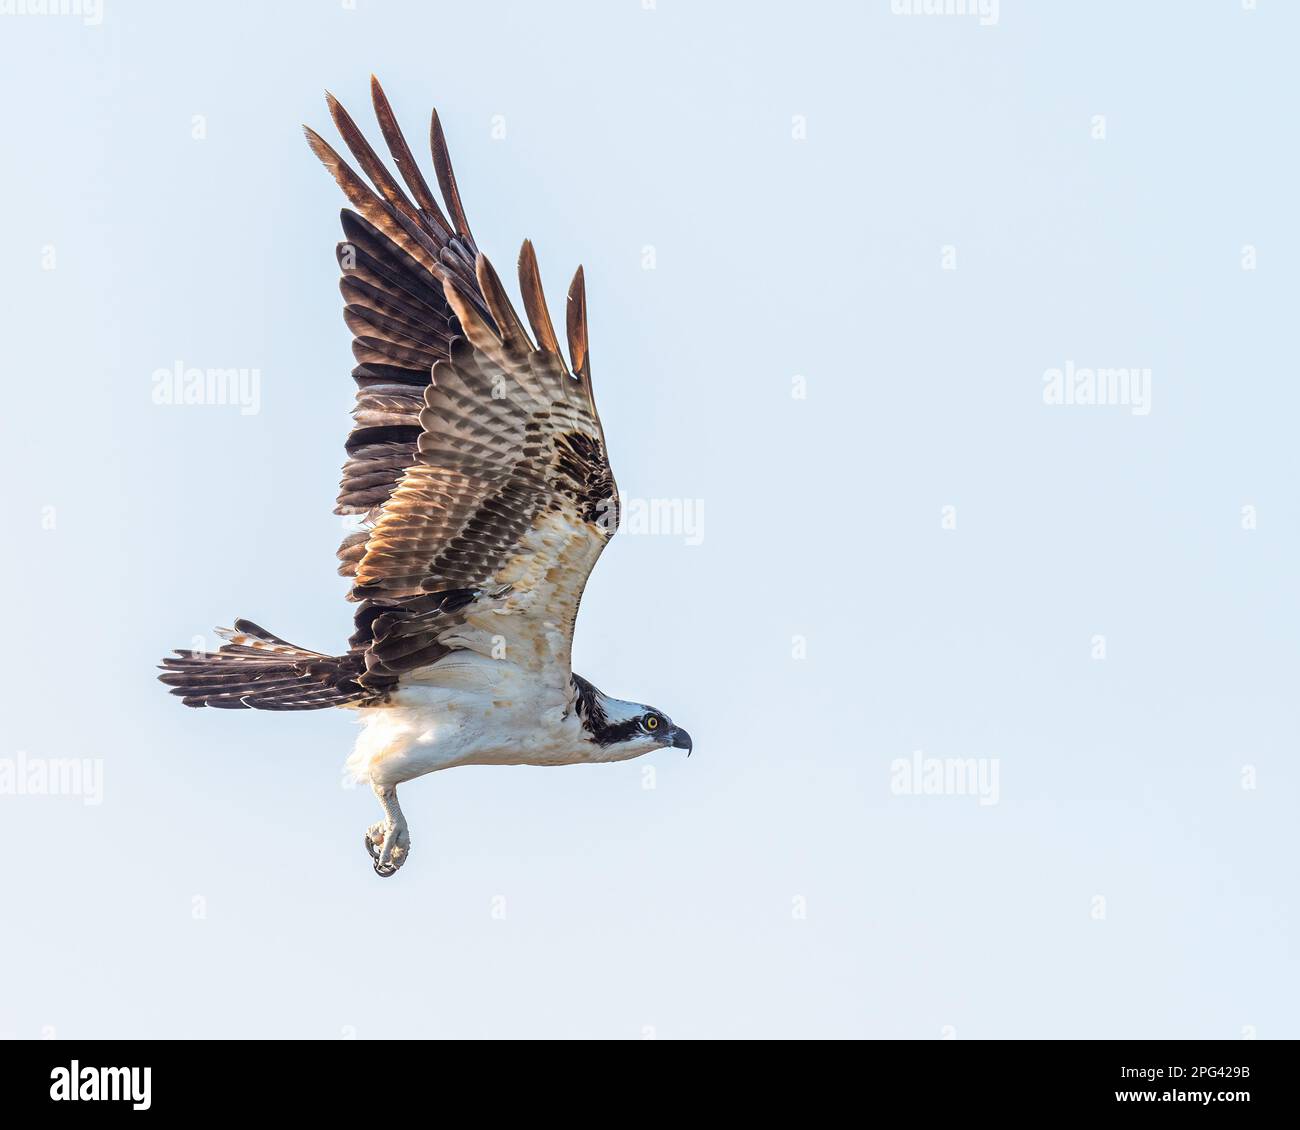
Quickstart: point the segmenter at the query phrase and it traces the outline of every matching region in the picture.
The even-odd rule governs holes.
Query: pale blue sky
[[[16,1036],[942,1036],[1297,1036],[1297,704],[1296,203],[1294,5],[1261,2],[1000,4],[999,20],[892,15],[889,4],[585,3],[178,5],[107,0],[99,27],[70,16],[0,15],[0,88],[7,233],[0,246],[6,385],[6,759],[101,758],[104,799],[0,794],[0,1034]],[[342,196],[301,140],[303,121],[334,137],[320,92],[329,87],[369,130],[368,74],[377,71],[418,152],[437,104],[479,245],[501,265],[531,236],[555,306],[576,263],[587,266],[595,384],[621,489],[630,497],[704,500],[704,540],[620,534],[594,574],[579,623],[574,665],[609,693],[656,703],[693,732],[697,753],[562,770],[461,768],[404,786],[414,855],[394,881],[377,881],[361,846],[374,798],[339,785],[354,731],[347,714],[186,711],[153,680],[158,656],[242,615],[306,646],[340,651],[350,628],[331,512],[353,390],[333,253]],[[1043,372],[1066,365],[1151,369],[1152,411],[1043,404]],[[176,364],[260,370],[260,410],[153,404],[151,374]],[[997,763],[998,797],[896,795],[890,765],[914,753]]]

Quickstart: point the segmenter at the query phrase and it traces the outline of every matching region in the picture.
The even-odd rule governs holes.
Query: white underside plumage
[[[388,705],[358,710],[363,728],[347,764],[358,780],[385,788],[445,768],[463,765],[563,765],[624,760],[647,752],[641,747],[602,747],[591,740],[574,707],[572,691],[566,694],[557,683],[509,663],[465,651],[421,673],[423,679],[395,690]]]

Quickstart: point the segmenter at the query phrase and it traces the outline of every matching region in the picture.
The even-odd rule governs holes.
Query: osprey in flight
[[[335,657],[295,646],[244,619],[218,632],[226,642],[216,651],[180,651],[163,660],[161,680],[188,706],[289,711],[341,707],[358,710],[364,725],[348,765],[374,788],[385,814],[364,837],[377,874],[391,877],[410,855],[409,831],[395,795],[398,783],[456,765],[555,765],[626,760],[665,746],[692,750],[691,736],[657,708],[610,697],[571,671],[571,637],[585,581],[618,524],[618,498],[592,393],[583,271],[579,268],[567,294],[567,367],[545,303],[533,247],[524,241],[517,269],[530,338],[496,273],[471,236],[436,110],[431,121],[432,158],[445,212],[418,167],[377,80],[371,79],[377,121],[409,197],[339,103],[327,94],[330,114],[370,186],[312,129],[306,139],[353,204],[341,214],[344,238],[337,248],[346,323],[352,332],[357,397],[336,513],[358,517],[337,553],[356,608],[349,650]]]

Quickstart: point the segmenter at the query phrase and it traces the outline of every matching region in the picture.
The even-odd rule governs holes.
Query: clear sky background
[[[0,1034],[12,1036],[592,1036],[1299,1037],[1297,468],[1295,50],[1300,10],[1279,1],[1001,3],[997,18],[894,15],[887,0],[858,3],[383,3],[106,3],[99,25],[74,16],[0,15],[0,138],[6,230],[0,245],[0,327],[5,345],[5,731],[0,761],[88,758],[103,768],[102,804],[83,796],[0,795]],[[621,489],[631,499],[703,499],[703,539],[621,533],[594,573],[577,627],[575,667],[610,693],[657,704],[693,732],[696,750],[596,768],[462,768],[403,786],[414,854],[396,879],[377,880],[361,843],[377,803],[340,782],[355,730],[349,714],[187,711],[153,680],[158,657],[244,615],[309,648],[341,651],[350,628],[331,512],[354,387],[333,255],[342,195],[302,141],[303,121],[334,139],[321,91],[329,87],[370,130],[369,73],[376,71],[421,155],[431,105],[440,109],[478,243],[503,266],[531,236],[555,307],[576,264],[587,267],[595,383]],[[1151,410],[1043,404],[1044,372],[1067,365],[1151,369]],[[176,365],[260,370],[260,409],[153,403],[153,372]],[[919,752],[997,769],[997,797],[900,794],[893,763]]]

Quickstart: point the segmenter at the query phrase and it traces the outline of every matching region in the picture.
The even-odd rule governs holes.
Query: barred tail
[[[160,680],[188,706],[230,709],[307,710],[346,705],[360,699],[364,693],[355,679],[363,666],[356,655],[330,656],[300,648],[277,637],[252,622],[240,618],[233,629],[217,629],[217,634],[227,641],[216,652],[179,650],[162,660]]]

